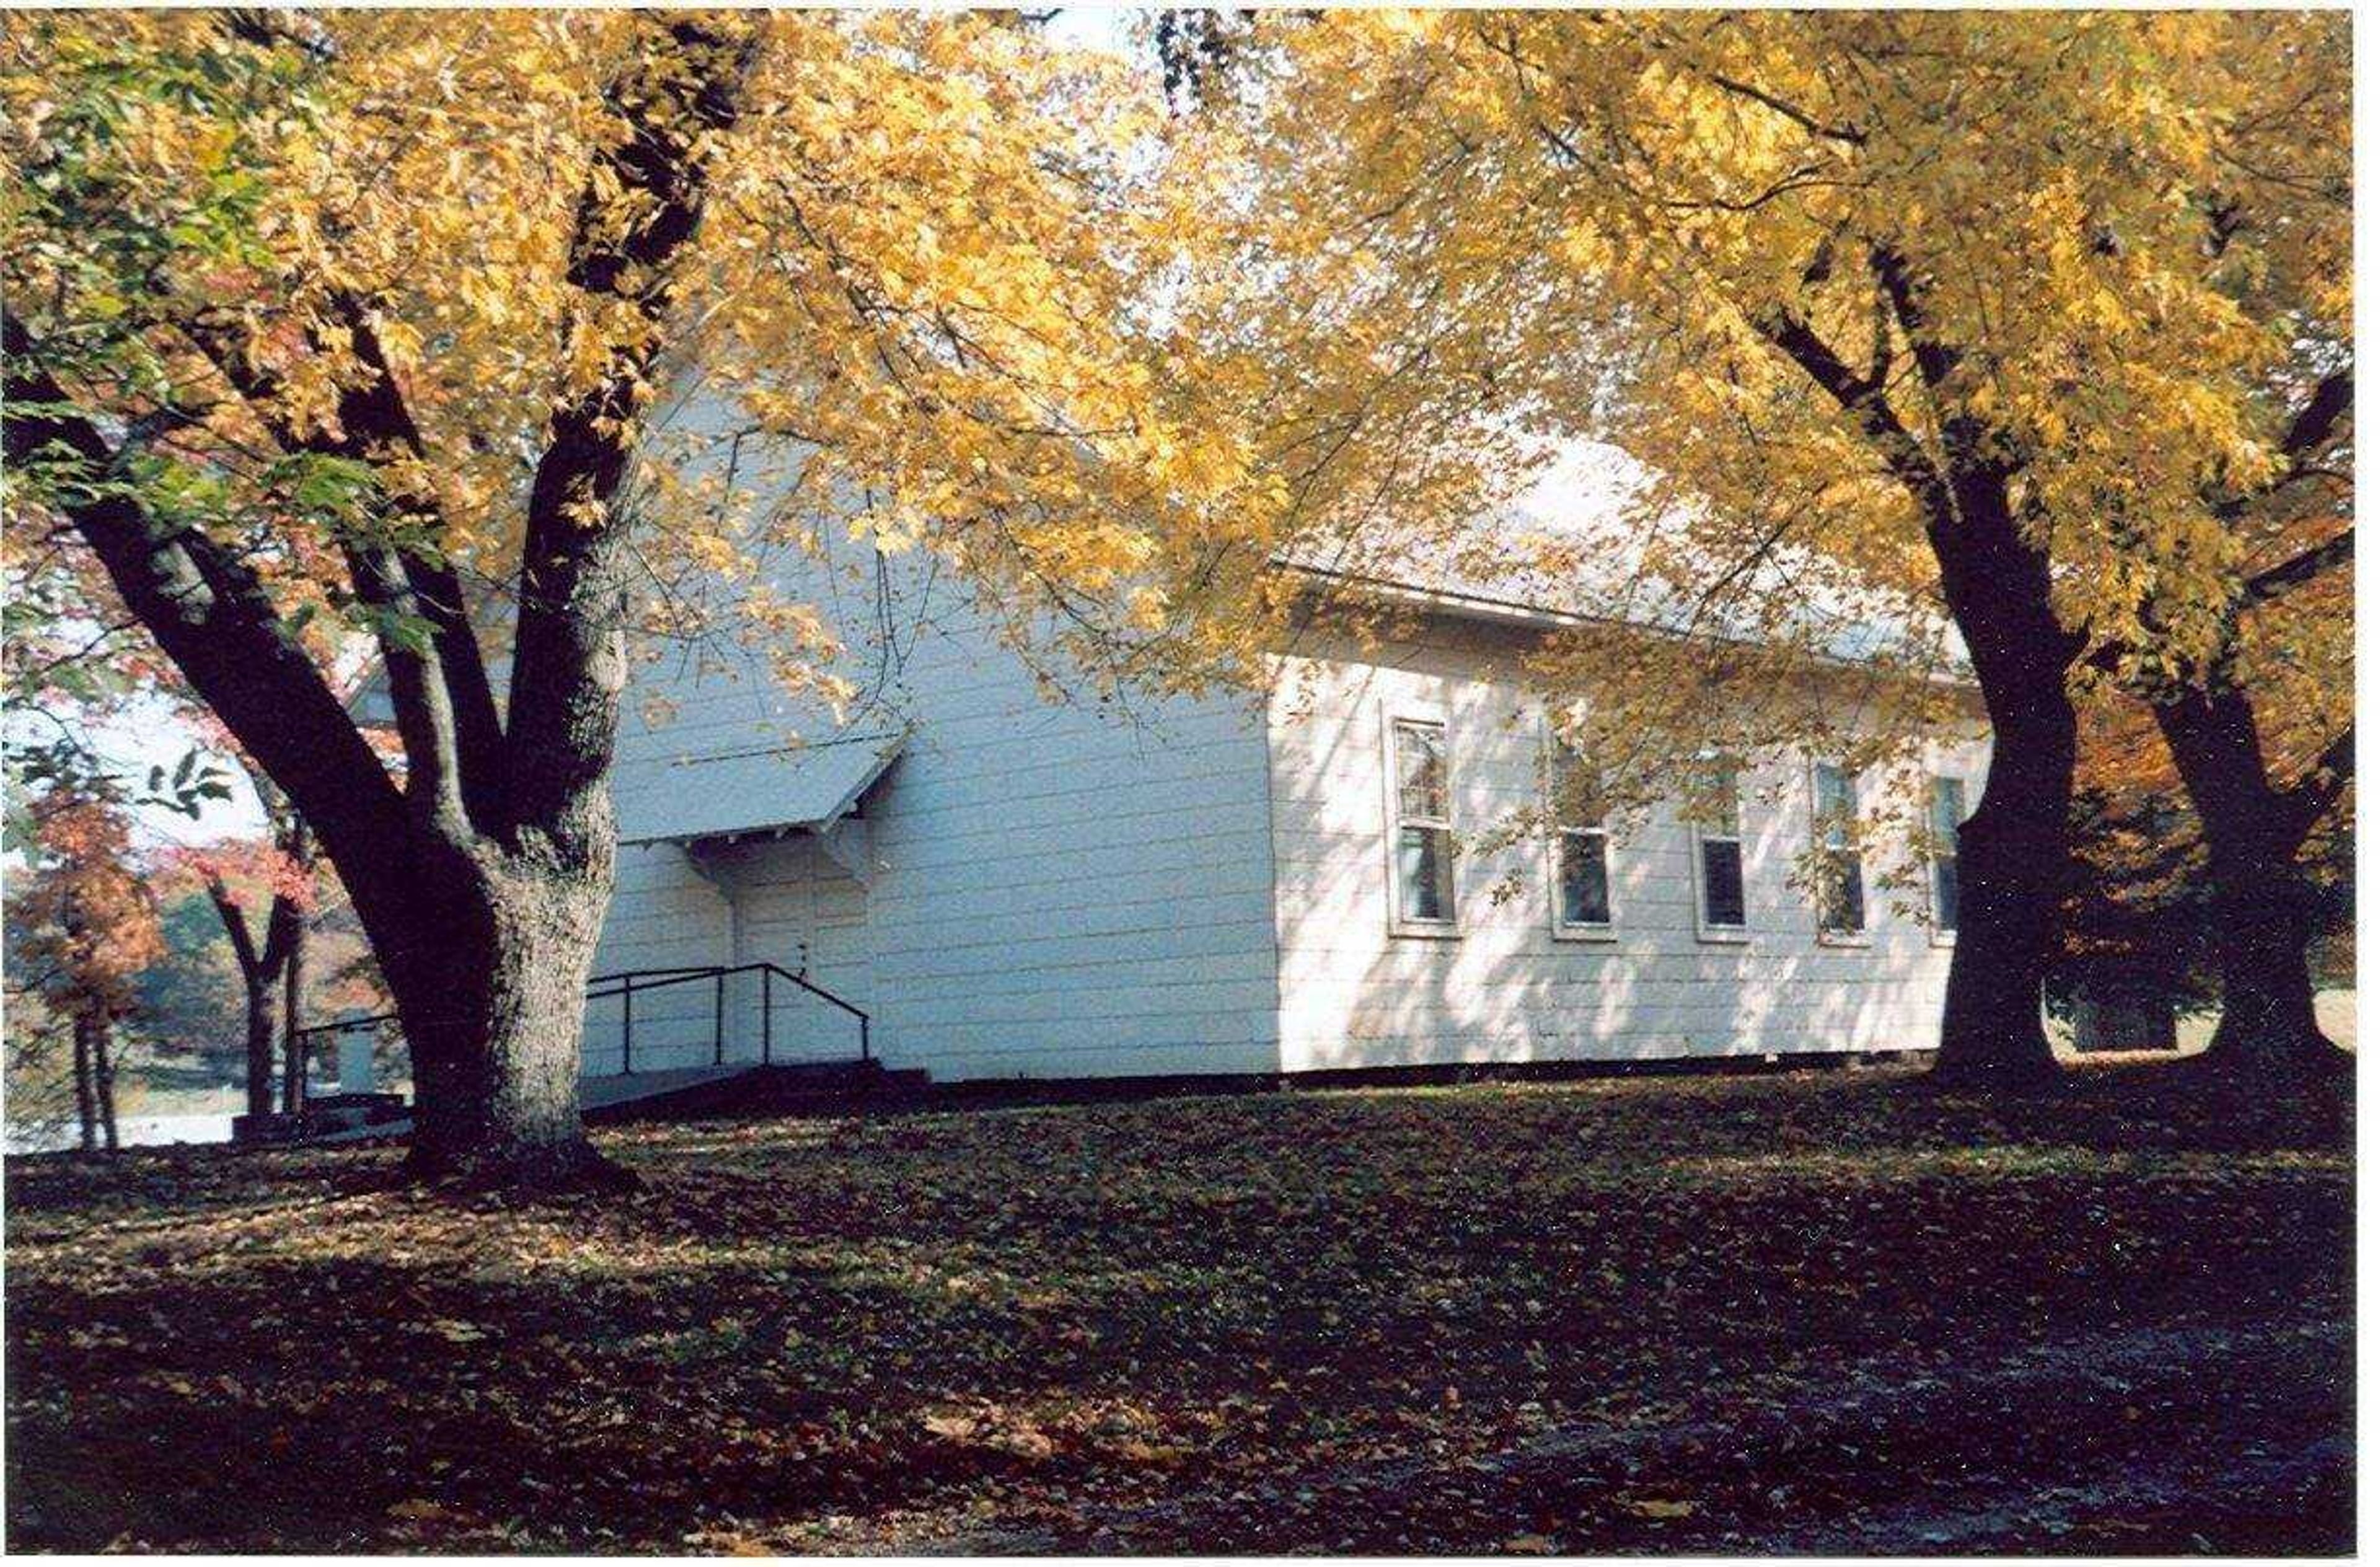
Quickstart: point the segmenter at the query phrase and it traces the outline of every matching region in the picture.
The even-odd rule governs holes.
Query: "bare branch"
[[[2240,592],[2240,607],[2249,609],[2350,561],[2353,553],[2353,531],[2350,528],[2248,579]]]
[[[1754,85],[1724,75],[1713,73],[1706,79],[1725,91],[1748,99],[1782,115],[1815,136],[1854,146],[1865,146],[1867,134],[1856,126],[1827,124],[1788,101]]]

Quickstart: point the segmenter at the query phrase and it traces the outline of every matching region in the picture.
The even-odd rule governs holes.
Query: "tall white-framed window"
[[[1742,941],[1749,939],[1741,826],[1740,768],[1731,759],[1706,759],[1700,766],[1686,804],[1686,818],[1690,830],[1698,936],[1706,941]]]
[[[1866,929],[1864,869],[1855,836],[1858,806],[1856,776],[1842,764],[1816,760],[1812,765],[1814,835],[1818,856],[1816,894],[1817,929],[1822,940],[1851,941],[1863,938]]]
[[[1549,860],[1554,933],[1559,939],[1609,939],[1614,926],[1609,845],[1601,805],[1586,761],[1566,741],[1548,735],[1548,808],[1552,826]]]
[[[1949,775],[1936,775],[1929,781],[1926,843],[1933,929],[1937,941],[1954,940],[1959,921],[1958,831],[1967,813],[1964,779]]]
[[[1400,933],[1442,936],[1454,934],[1457,928],[1447,723],[1440,717],[1391,714],[1389,724],[1390,915],[1392,929]]]

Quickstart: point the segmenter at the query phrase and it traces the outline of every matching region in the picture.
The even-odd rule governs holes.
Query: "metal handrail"
[[[584,1000],[588,1004],[617,996],[622,1002],[621,1075],[633,1075],[634,999],[638,993],[707,980],[713,985],[714,1064],[725,1064],[726,986],[729,977],[754,972],[760,974],[761,1065],[773,1064],[773,982],[781,979],[832,1005],[853,1017],[858,1024],[861,1063],[872,1061],[869,1015],[865,1010],[773,963],[763,961],[728,966],[693,966],[627,970],[589,977]],[[343,1019],[298,1030],[299,1037],[343,1033],[400,1020],[395,1011],[362,1017]]]

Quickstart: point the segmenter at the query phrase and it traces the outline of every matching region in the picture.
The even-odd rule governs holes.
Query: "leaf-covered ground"
[[[2339,1550],[2349,1547],[2350,1162],[2338,1127],[2199,1105],[2167,1071],[2098,1071],[2051,1098],[2009,1105],[1943,1097],[1903,1072],[1185,1099],[1120,1104],[623,1129],[603,1141],[647,1179],[633,1198],[519,1207],[427,1199],[385,1188],[389,1150],[140,1153],[105,1170],[52,1159],[8,1166],[8,1544],[18,1548],[767,1549],[1670,1549]]]

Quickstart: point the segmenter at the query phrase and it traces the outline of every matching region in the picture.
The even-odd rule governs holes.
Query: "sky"
[[[1138,12],[1138,7],[1087,6],[1063,7],[1045,27],[1049,37],[1080,47],[1097,49],[1121,54],[1129,46],[1129,23]]]

